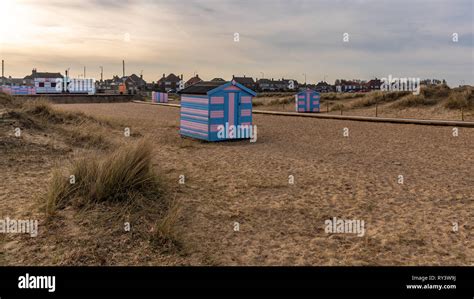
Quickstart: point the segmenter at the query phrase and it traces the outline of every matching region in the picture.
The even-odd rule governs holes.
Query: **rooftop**
[[[224,82],[220,81],[202,81],[183,89],[178,93],[183,94],[191,94],[206,95],[209,91],[214,89],[228,82],[224,81]]]
[[[25,77],[23,78],[26,79],[44,78],[63,78],[63,76],[59,73],[41,72],[33,72],[32,74]]]

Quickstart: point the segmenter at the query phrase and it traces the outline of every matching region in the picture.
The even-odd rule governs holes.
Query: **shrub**
[[[473,109],[474,107],[474,96],[472,92],[472,90],[463,90],[465,91],[451,93],[448,99],[444,105],[446,108],[451,109]]]
[[[155,245],[162,247],[163,251],[169,252],[176,248],[181,249],[183,245],[181,241],[181,237],[176,229],[177,225],[176,225],[179,219],[179,215],[181,211],[181,207],[175,202],[177,201],[172,201],[169,205],[166,210],[166,214],[154,224],[154,233],[150,237],[150,241]]]
[[[320,99],[322,100],[320,101],[329,100],[333,100],[337,99],[337,94],[335,93],[322,93]]]
[[[82,112],[69,112],[57,110],[52,107],[52,103],[48,100],[44,98],[42,98],[35,100],[31,100],[25,101],[22,105],[21,113],[25,113],[49,124],[65,124],[80,125],[86,123],[94,123],[99,124],[105,126],[112,127],[112,125],[109,121],[89,116]]]
[[[425,86],[421,88],[421,93],[425,98],[430,99],[441,99],[446,98],[449,96],[450,92],[450,88],[446,85],[438,85],[434,86]]]
[[[0,91],[0,108],[16,108],[21,106],[21,102],[17,99],[16,98],[4,93],[1,93]]]
[[[294,103],[295,98],[293,97],[295,96],[285,96],[287,97],[279,98],[269,101],[268,105],[280,105]]]
[[[343,105],[345,104],[339,103],[335,104],[333,107],[332,106],[330,110],[333,111],[338,111],[343,110],[345,106]]]
[[[260,106],[265,106],[282,105],[287,104],[294,103],[294,95],[288,96],[288,93],[284,95],[279,97],[273,97],[267,98],[263,97],[254,99],[252,103],[253,107]]]
[[[62,112],[57,111],[52,108],[51,102],[43,98],[38,99],[30,101],[25,101],[22,105],[22,112],[35,117],[46,122],[56,124],[60,123],[64,123],[63,114]]]
[[[67,141],[70,145],[80,147],[86,148],[107,149],[110,144],[105,136],[100,127],[89,124],[81,124],[83,125],[74,126],[69,129],[65,129],[63,135],[65,135]]]
[[[389,92],[375,91],[377,92],[372,92],[367,94],[364,98],[354,101],[351,106],[353,108],[362,108],[372,106],[376,104],[376,103],[380,104],[384,103],[393,102],[411,93],[409,92],[403,91]]]
[[[59,208],[63,208],[69,203],[74,203],[81,206],[96,202],[113,201],[125,201],[129,199],[131,194],[136,193],[147,195],[151,193],[157,196],[158,188],[158,180],[152,169],[152,148],[150,144],[146,142],[139,142],[137,144],[120,148],[114,152],[102,159],[93,156],[80,159],[73,162],[66,176],[63,172],[56,170],[53,175],[46,200],[47,211],[50,214]],[[75,179],[75,183],[69,183],[69,175],[74,175]]]
[[[399,108],[416,107],[425,106],[429,106],[437,104],[440,101],[436,99],[427,99],[421,92],[419,95],[409,94],[393,104],[392,107]]]

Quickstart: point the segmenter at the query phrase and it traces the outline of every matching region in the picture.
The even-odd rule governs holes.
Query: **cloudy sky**
[[[338,78],[355,79],[367,79],[392,75],[398,77],[445,78],[451,86],[463,83],[474,84],[473,47],[473,0],[411,0],[405,1],[375,0],[371,1],[303,0],[159,0],[153,1],[127,0],[0,0],[0,58],[6,60],[6,76],[23,77],[34,67],[41,71],[61,71],[70,67],[72,76],[77,76],[87,66],[87,77],[100,78],[100,66],[104,66],[104,76],[108,78],[115,74],[121,74],[121,60],[126,59],[126,73],[141,73],[147,81],[156,81],[164,73],[184,74],[186,79],[197,72],[203,80],[218,77],[229,79],[232,74],[272,78],[292,78],[303,82],[306,73],[308,83],[325,79],[331,82]],[[349,41],[343,42],[343,33],[348,33]],[[458,34],[458,42],[453,42],[453,32]],[[239,33],[239,42],[234,41],[234,33]]]

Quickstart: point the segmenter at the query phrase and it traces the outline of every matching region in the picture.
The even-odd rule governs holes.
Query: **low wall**
[[[86,103],[110,103],[129,102],[135,100],[142,100],[142,97],[138,95],[126,95],[104,94],[91,95],[65,94],[44,95],[38,94],[40,95],[30,95],[14,96],[25,101],[34,99],[45,98],[56,104],[63,104]]]

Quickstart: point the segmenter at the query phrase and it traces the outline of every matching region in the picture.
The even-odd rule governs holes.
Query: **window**
[[[39,85],[39,87],[44,87],[45,86],[44,82],[40,82]]]
[[[51,83],[51,87],[54,87],[52,88],[56,87],[56,83]]]

